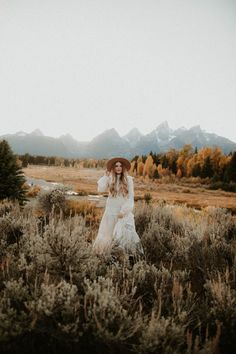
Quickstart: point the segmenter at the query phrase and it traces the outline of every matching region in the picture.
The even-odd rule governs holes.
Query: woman
[[[98,233],[93,245],[94,251],[98,254],[110,254],[111,250],[117,248],[129,255],[138,255],[143,254],[142,246],[138,234],[136,233],[133,213],[134,203],[134,199],[133,178],[126,173],[130,168],[130,163],[127,159],[119,157],[111,158],[107,163],[107,168],[104,175],[98,181],[98,192],[102,192],[109,191],[109,195],[106,202],[105,212],[104,213],[99,228]]]

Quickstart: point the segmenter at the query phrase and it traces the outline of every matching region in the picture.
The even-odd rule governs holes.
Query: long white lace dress
[[[109,254],[113,247],[119,247],[129,254],[143,254],[143,249],[138,235],[135,228],[134,216],[133,212],[134,204],[134,199],[133,176],[127,176],[128,180],[128,194],[125,198],[121,193],[114,197],[109,193],[106,203],[105,210],[101,220],[97,236],[93,244],[94,251],[98,254]],[[97,181],[98,187],[97,186],[98,192],[106,192],[111,182],[111,176],[104,175]],[[124,218],[117,218],[120,212],[124,214]],[[119,176],[118,174],[117,187],[119,188]]]

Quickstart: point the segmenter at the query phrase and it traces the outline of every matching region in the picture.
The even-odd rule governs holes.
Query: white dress
[[[127,175],[128,181],[128,194],[125,198],[121,193],[114,197],[109,192],[104,213],[101,220],[97,236],[93,244],[94,251],[98,254],[109,254],[113,247],[119,247],[129,254],[137,254],[135,253],[143,254],[143,251],[139,236],[136,232],[133,212],[134,204],[134,198],[133,177]],[[111,182],[111,176],[104,175],[97,181],[98,187],[98,192],[106,192]],[[117,218],[120,212],[124,214],[124,218]],[[119,179],[120,175],[118,175],[117,186],[119,189]]]

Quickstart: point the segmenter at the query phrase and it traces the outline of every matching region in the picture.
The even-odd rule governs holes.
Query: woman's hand
[[[118,215],[118,218],[123,218],[124,216],[124,214],[120,212]]]

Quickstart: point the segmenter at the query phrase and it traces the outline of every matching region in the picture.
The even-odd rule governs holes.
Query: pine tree
[[[17,163],[16,157],[13,153],[7,141],[3,140],[4,141],[0,141],[0,200],[7,199],[14,200],[18,200],[21,205],[26,201],[25,190],[23,186],[25,179],[21,167]]]
[[[197,163],[193,166],[192,171],[192,176],[195,177],[201,176],[201,167],[199,163]]]
[[[160,177],[157,169],[156,168],[153,175],[153,179],[159,179]]]
[[[169,164],[168,159],[165,153],[162,158],[162,167],[165,168],[169,167]]]
[[[225,172],[225,176],[224,176],[225,181],[230,182],[228,181],[236,182],[236,151],[235,151],[232,156],[228,164]]]
[[[202,168],[201,175],[202,178],[210,177],[209,178],[213,177],[214,172],[213,169],[211,161],[210,156],[207,156],[204,162],[204,164]]]
[[[22,167],[24,167],[24,168],[28,166],[30,157],[31,156],[27,153],[25,154],[24,155],[19,157],[22,162]]]

